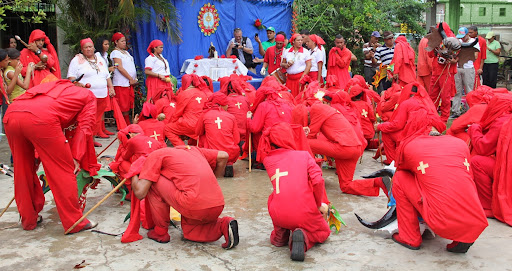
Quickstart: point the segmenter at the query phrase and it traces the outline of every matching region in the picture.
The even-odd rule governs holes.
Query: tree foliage
[[[46,20],[46,13],[42,10],[38,10],[37,6],[42,0],[0,0],[0,29],[5,31],[8,26],[4,22],[3,16],[5,17],[7,11],[10,11],[18,14],[18,15],[24,23],[30,22],[31,23],[42,23],[45,18]]]
[[[320,35],[325,41],[328,49],[334,45],[334,38],[337,34],[341,34],[345,38],[348,48],[361,60],[363,55],[360,49],[365,41],[367,42],[372,32],[376,30],[382,32],[388,30],[394,32],[400,32],[400,24],[405,24],[410,31],[422,36],[425,32],[424,27],[423,14],[430,4],[421,2],[418,0],[295,0],[294,5],[297,19],[296,24],[298,30],[308,30],[312,33]]]

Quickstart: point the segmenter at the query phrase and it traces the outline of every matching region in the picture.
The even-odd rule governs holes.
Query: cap
[[[460,27],[462,28],[459,28],[458,33],[456,36],[456,38],[463,38],[464,36],[468,34],[468,28],[464,27]]]
[[[275,32],[275,28],[273,27],[267,27],[266,31],[267,29],[267,31],[271,31]]]
[[[490,39],[495,36],[493,31],[489,31],[491,32],[488,32],[485,38],[488,39]]]
[[[379,32],[377,31],[373,31],[371,35],[372,36],[378,38],[382,37],[381,36]]]

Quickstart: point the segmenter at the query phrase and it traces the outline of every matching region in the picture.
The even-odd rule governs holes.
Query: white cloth
[[[161,56],[165,62],[165,64],[160,59],[155,56],[153,56],[149,55],[145,60],[145,69],[150,69],[155,73],[167,76],[170,75],[169,64],[167,60],[162,56]]]
[[[130,76],[134,79],[137,77],[135,65],[133,57],[126,51],[122,52],[118,50],[111,51],[110,57],[113,63],[115,58],[120,59],[123,67]],[[115,69],[114,73],[113,82],[113,86],[130,87],[130,79],[125,77],[120,73],[118,69]]]
[[[99,52],[97,52],[95,53],[96,57],[100,58],[101,57],[104,59],[105,63],[109,64],[107,63],[109,63],[108,60],[108,54],[109,53],[105,52],[102,54]]]
[[[311,55],[311,67],[310,71],[313,72],[318,72],[318,62],[322,61],[324,63],[322,51],[317,47],[316,47],[312,50]],[[322,66],[322,73],[323,75],[323,70],[324,68]]]
[[[327,63],[326,59],[326,55],[325,46],[322,46],[321,48],[323,59],[322,73],[322,77],[325,78],[327,77],[327,72],[326,63]]]
[[[305,71],[306,66],[306,62],[311,60],[311,56],[309,50],[302,48],[301,48],[296,52],[294,52],[294,47],[284,51],[282,55],[282,62],[280,63],[285,63],[291,61],[293,61],[293,65],[291,66],[286,70],[288,74],[297,74]]]
[[[79,81],[84,85],[88,83],[92,86],[88,89],[95,95],[96,98],[104,98],[108,96],[107,80],[109,77],[108,66],[102,57],[96,58],[98,70],[97,71],[93,61],[91,63],[84,58],[83,55],[79,54],[74,57],[71,61],[69,66],[68,71],[67,77],[73,77],[77,78],[83,74],[84,74],[83,78]]]
[[[199,76],[203,76],[205,75],[211,77],[214,81],[214,77],[218,77],[229,76],[235,71],[237,75],[247,75],[248,70],[246,66],[238,59],[228,58],[216,58],[209,59],[205,59],[195,60],[194,59],[186,60],[189,64],[185,71],[186,74],[192,74],[194,73]],[[212,76],[214,72],[216,76]]]

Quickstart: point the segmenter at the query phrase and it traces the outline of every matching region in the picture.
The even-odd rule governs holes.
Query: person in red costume
[[[401,95],[398,102],[398,106],[391,117],[389,121],[376,125],[375,132],[382,131],[382,140],[386,154],[386,159],[385,164],[389,164],[396,159],[396,150],[402,140],[405,129],[408,123],[414,119],[411,117],[412,112],[422,109],[426,110],[436,121],[431,123],[439,132],[443,132],[446,128],[445,124],[440,120],[434,107],[426,91],[417,81],[413,83],[409,84],[401,91]]]
[[[367,142],[364,136],[363,130],[361,126],[361,120],[359,114],[355,105],[350,98],[349,94],[344,91],[340,91],[333,93],[328,93],[323,96],[323,103],[328,104],[342,114],[352,126],[360,142]]]
[[[205,83],[200,77],[194,74],[187,74],[182,77],[182,86],[178,92],[176,109],[169,122],[166,126],[164,132],[166,136],[174,146],[183,145],[185,144],[180,136],[185,136],[195,140],[195,129],[199,118],[203,110],[204,104],[207,100],[207,92],[209,92]]]
[[[377,106],[377,112],[381,118],[382,121],[388,121],[391,117],[394,111],[398,105],[398,101],[400,97],[402,88],[400,85],[395,83],[389,88],[382,93],[382,97],[380,101]]]
[[[358,115],[360,119],[360,122],[365,139],[368,143],[366,149],[376,149],[378,146],[378,140],[374,139],[375,133],[374,126],[376,119],[373,108],[366,100],[365,94],[365,90],[358,85],[350,87],[349,93]]]
[[[167,125],[174,114],[174,113],[176,109],[176,102],[177,104],[176,98],[171,88],[163,91],[162,97],[155,102],[157,116],[163,113],[165,116],[164,123]]]
[[[479,203],[475,185],[471,176],[469,160],[469,149],[463,141],[451,136],[435,136],[423,135],[429,131],[427,123],[417,125],[423,128],[405,138],[401,144],[396,163],[397,170],[393,178],[393,195],[396,201],[398,228],[398,233],[393,234],[392,239],[396,242],[410,249],[416,250],[420,248],[422,241],[419,225],[418,217],[422,218],[434,233],[453,242],[447,245],[447,250],[456,253],[466,253],[470,247],[488,225],[485,215]],[[416,120],[421,122],[428,117],[425,109]]]
[[[221,85],[220,91],[226,95],[227,95],[228,105],[227,112],[235,117],[239,135],[240,135],[240,141],[246,141],[246,129],[247,122],[246,117],[249,110],[250,105],[248,99],[244,94],[241,81],[230,77],[224,77],[220,79]]]
[[[268,199],[268,210],[272,220],[274,228],[270,236],[270,243],[278,247],[289,245],[291,253],[291,259],[297,261],[303,261],[305,257],[305,252],[318,243],[323,243],[330,236],[330,230],[326,221],[323,217],[327,212],[329,202],[327,198],[321,169],[315,162],[314,158],[306,151],[301,151],[296,145],[292,128],[290,124],[281,122],[275,125],[264,132],[260,143],[258,152],[264,164],[273,187],[273,190]],[[300,130],[303,138],[304,133]]]
[[[340,88],[344,90],[346,85],[350,78],[349,69],[352,55],[351,51],[346,47],[345,40],[340,34],[335,37],[335,47],[332,48],[329,53],[327,72],[327,76],[333,75],[337,76]]]
[[[147,101],[151,103],[155,103],[159,99],[163,96],[162,95],[165,90],[172,90],[173,86],[171,82],[170,73],[170,69],[168,61],[162,56],[162,54],[164,47],[163,42],[159,40],[152,40],[147,49],[149,56],[145,60],[145,67],[147,94]]]
[[[309,74],[311,67],[311,56],[308,50],[302,47],[302,43],[303,41],[302,36],[298,34],[295,34],[291,37],[290,42],[293,46],[289,49],[284,51],[282,54],[281,68],[286,69],[287,73],[287,77],[286,86],[290,89],[293,96],[295,97],[302,91],[302,87],[301,82],[305,76]]]
[[[416,59],[414,50],[412,49],[405,36],[400,36],[395,39],[395,46],[393,60],[391,61],[391,65],[395,64],[394,65],[393,79],[397,81],[402,86],[404,86],[415,81],[416,81],[416,70],[415,59]]]
[[[432,59],[432,75],[430,85],[429,95],[436,108],[440,106],[441,118],[445,123],[447,121],[450,115],[451,99],[456,93],[454,76],[457,72],[457,67],[458,57],[447,59],[444,64],[439,63],[440,56],[437,54],[435,49],[427,53]],[[454,38],[455,36],[449,27],[447,23],[443,22],[443,28],[447,36]]]
[[[467,112],[463,114],[457,119],[453,120],[452,124],[445,134],[450,135],[460,138],[465,141],[469,146],[470,142],[470,138],[467,130],[469,126],[480,121],[483,115],[487,108],[488,104],[492,98],[497,93],[506,93],[509,91],[505,88],[497,89],[493,89],[485,85],[481,85],[474,90],[468,93],[466,97],[466,100],[470,108]]]
[[[7,136],[14,160],[15,186],[15,197],[23,229],[32,230],[37,226],[38,216],[44,205],[45,199],[39,180],[36,174],[38,167],[34,162],[36,150],[44,166],[49,185],[52,191],[63,228],[67,230],[83,215],[78,204],[76,174],[81,166],[93,177],[100,166],[90,161],[90,151],[94,155],[93,140],[92,136],[96,118],[96,99],[93,93],[87,89],[75,86],[68,80],[58,80],[28,89],[25,93],[17,98],[16,102],[10,105],[3,119]],[[71,233],[89,229],[96,226],[94,222],[84,219]],[[75,131],[73,137],[66,139],[62,129]],[[89,167],[83,167],[87,163]]]
[[[428,39],[424,37],[420,41],[418,47],[417,70],[417,81],[429,92],[430,88],[432,73],[432,57],[430,57],[425,49],[428,45]]]
[[[317,35],[313,34],[308,36],[306,43],[308,47],[311,51],[311,67],[309,75],[312,81],[317,80],[322,86],[324,81],[322,75],[323,61],[325,54],[323,49],[322,51],[322,46],[325,45],[325,41]]]
[[[509,92],[505,94],[496,94],[491,100],[479,123],[471,125],[468,130],[471,140],[471,145],[473,150],[476,155],[471,158],[471,166],[480,201],[487,217],[495,217],[502,221],[512,225],[512,217],[510,207],[511,200],[510,197],[512,190],[506,186],[510,186],[510,176],[502,175],[505,172],[510,172],[509,165],[503,163],[510,160],[506,152],[511,147],[506,145],[510,140],[510,129],[512,114],[512,96]],[[505,171],[498,170],[502,168]]]
[[[223,92],[216,92],[210,97],[209,101],[205,105],[205,109],[202,116],[198,119],[196,130],[196,135],[199,139],[199,147],[203,147],[209,149],[221,150],[227,152],[229,156],[224,177],[234,177],[233,165],[238,159],[240,153],[240,149],[239,145],[240,139],[235,117],[227,112],[228,106],[228,98]]]
[[[265,53],[264,58],[264,62],[261,69],[260,74],[263,75],[267,74],[271,74],[276,70],[281,67],[281,61],[284,48],[285,37],[283,35],[279,34],[275,37],[275,45],[268,48]],[[264,70],[268,68],[268,71]]]
[[[56,50],[44,32],[38,29],[31,32],[29,39],[29,44],[28,48],[24,48],[20,53],[20,61],[23,65],[22,74],[25,78],[26,74],[26,70],[30,63],[36,63],[33,72],[34,74],[30,83],[29,88],[33,87],[45,82],[49,82],[61,79],[61,73],[60,66]],[[44,48],[45,44],[47,48]],[[42,60],[46,59],[46,61]]]
[[[326,104],[318,103],[311,106],[309,114],[309,127],[305,129],[311,149],[314,154],[319,154],[334,158],[341,191],[348,194],[358,195],[375,196],[379,196],[379,188],[382,188],[387,195],[389,184],[385,184],[381,178],[370,179],[366,180],[353,180],[354,174],[359,157],[361,156],[366,146],[366,142],[361,142],[358,137],[353,127],[342,114],[338,112],[333,108]],[[317,137],[321,131],[323,138]]]
[[[120,166],[126,161],[122,158],[124,153],[126,152],[128,141],[131,137],[131,135],[144,134],[144,132],[141,127],[137,124],[131,124],[126,127],[122,129],[117,133],[117,137],[119,141],[119,147],[118,147],[114,161],[109,164],[110,169],[115,173],[124,178],[125,174],[127,173],[130,168],[130,164],[129,159],[127,164],[124,166]]]
[[[221,247],[230,249],[238,245],[239,241],[237,221],[230,217],[219,217],[224,207],[224,198],[216,176],[223,176],[228,156],[226,152],[186,146],[178,146],[174,148],[164,148],[151,153],[147,158],[143,165],[139,176],[134,176],[132,186],[135,196],[141,200],[145,198],[150,208],[155,227],[148,232],[148,237],[158,242],[165,243],[170,241],[168,229],[170,222],[169,215],[170,205],[181,214],[181,225],[185,239],[197,242],[213,242],[224,236],[226,241]]]
[[[257,92],[256,100],[247,115],[247,129],[249,133],[253,133],[253,150],[257,150],[260,136],[263,131],[277,123],[282,122],[292,123],[292,114],[293,106],[288,102],[284,100],[280,97],[275,89],[267,87],[260,87]],[[254,115],[250,112],[254,112]]]
[[[143,108],[141,114],[143,119],[139,120],[138,114],[134,119],[134,123],[139,125],[143,130],[145,135],[154,139],[161,143],[165,144],[165,137],[164,132],[165,124],[164,120],[157,118],[157,110],[156,106],[147,102],[143,104]]]

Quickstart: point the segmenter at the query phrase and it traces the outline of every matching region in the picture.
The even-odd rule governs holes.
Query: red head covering
[[[261,103],[266,100],[273,101],[279,100],[279,96],[276,89],[264,86],[259,88],[256,93],[256,98],[251,108],[251,112],[255,112],[255,111],[259,105]]]
[[[80,45],[82,49],[86,43],[90,43],[94,45],[94,44],[91,38],[85,38],[87,39],[83,39],[80,41]]]
[[[296,38],[302,35],[295,33],[297,34],[293,34],[289,41],[291,42],[289,43],[293,43],[295,39]]]
[[[113,34],[112,38],[112,42],[115,42],[124,37],[125,37],[121,32],[117,32]]]
[[[275,37],[275,41],[278,42],[283,42],[285,41],[285,37],[281,34],[279,34]]]
[[[120,140],[122,144],[126,144],[128,140],[127,134],[132,133],[144,134],[144,132],[142,128],[137,124],[130,124],[130,125],[119,131],[117,135],[118,139]]]
[[[327,75],[326,80],[326,86],[327,88],[331,88],[335,87],[339,88],[339,86],[340,86],[338,77],[335,75]]]
[[[512,94],[507,93],[505,94],[497,94],[493,97],[489,103],[487,108],[482,117],[480,121],[483,130],[486,131],[493,124],[495,120],[503,115],[508,113],[512,113]]]
[[[205,75],[201,76],[201,78],[205,83],[207,87],[210,91],[212,93],[214,92],[213,85],[213,80],[209,77]]]
[[[292,123],[295,124],[301,125],[303,127],[307,127],[308,125],[308,111],[309,111],[307,106],[303,104],[298,104],[292,111]]]
[[[357,85],[353,85],[348,91],[348,92],[350,96],[350,98],[354,98],[355,97],[363,92],[364,92],[364,90],[361,86]]]
[[[154,55],[152,51],[152,49],[157,47],[163,45],[163,42],[160,40],[157,39],[152,41],[151,42],[148,47],[147,50],[147,51],[151,56],[155,56]]]
[[[313,35],[309,35],[309,37],[321,50],[323,44],[324,45],[325,45],[325,41],[320,37],[318,35],[312,34]]]
[[[213,106],[217,105],[221,106],[225,106],[229,104],[228,103],[227,95],[219,91],[214,93],[210,96],[209,101]]]
[[[448,24],[445,22],[441,22],[443,23],[439,23],[443,25],[443,29],[445,33],[447,36],[448,37],[456,37],[455,35]],[[439,24],[438,23],[437,28],[439,28]]]
[[[49,54],[54,58],[55,62],[54,66],[55,70],[51,72],[59,79],[61,78],[61,73],[60,66],[57,53],[54,47],[51,43],[49,39],[46,35],[42,30],[37,29],[32,31],[30,36],[29,39],[29,43],[33,43],[34,41],[44,39],[44,44],[45,44]]]
[[[274,76],[268,76],[264,78],[260,86],[261,87],[268,87],[276,89],[278,92],[283,91],[288,91],[288,88],[284,85],[279,82]]]
[[[405,36],[398,36],[395,41],[396,45],[395,47],[395,51],[400,51],[402,56],[403,56],[404,62],[406,64],[410,64],[413,68],[415,65],[415,53],[414,51],[408,42]]]
[[[498,93],[506,93],[509,91],[505,88],[500,88],[494,89],[490,87],[485,85],[481,85],[474,90],[468,93],[466,97],[466,100],[469,106],[471,107],[476,104],[488,104],[493,97]]]
[[[156,118],[157,116],[157,109],[155,105],[148,102],[146,102],[143,104],[142,115],[146,118]]]
[[[280,148],[292,150],[296,150],[297,148],[294,139],[294,134],[292,128],[290,124],[285,122],[281,122],[269,128],[264,131],[263,132],[258,145],[257,158],[258,161],[262,162],[264,159],[273,148],[272,144]]]
[[[180,91],[186,90],[191,85],[199,89],[208,94],[210,91],[207,86],[203,79],[201,79],[198,75],[194,74],[184,74],[182,78],[182,85],[180,89]]]

